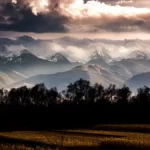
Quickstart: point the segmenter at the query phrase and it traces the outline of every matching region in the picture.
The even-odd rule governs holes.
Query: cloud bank
[[[132,5],[136,2],[133,0],[124,0],[120,1],[112,0],[113,1],[108,0],[104,0],[103,2],[95,0],[89,0],[85,1],[81,0],[2,0],[0,2],[0,31],[8,31],[31,32],[41,33],[48,32],[110,32],[108,31],[115,32],[137,32],[135,31],[150,32],[150,8],[143,7],[141,8]]]
[[[113,58],[118,60],[121,57],[125,58],[127,56],[132,52],[135,51],[139,51],[143,52],[149,56],[147,57],[150,57],[150,53],[149,49],[150,45],[150,40],[131,39],[131,40],[127,39],[123,40],[119,40],[101,39],[92,39],[86,38],[80,39],[68,36],[67,36],[60,38],[56,38],[48,40],[43,40],[35,39],[29,36],[21,36],[14,40],[0,38],[1,48],[5,47],[7,52],[6,55],[11,54],[11,55],[17,53],[22,50],[25,49],[29,50],[32,53],[41,58],[46,58],[56,53],[60,53],[67,57],[70,61],[77,62],[75,61],[83,62],[87,62],[95,52],[99,52],[100,55],[105,56],[107,61],[107,54],[111,56]]]

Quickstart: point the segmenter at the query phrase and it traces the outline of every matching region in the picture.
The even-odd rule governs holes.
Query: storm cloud
[[[116,32],[137,32],[135,31],[150,32],[150,8],[146,7],[150,4],[147,0],[143,0],[143,4],[141,8],[137,4],[142,3],[138,0],[106,0],[98,1],[84,0],[86,1],[80,0],[22,0],[0,0],[0,31],[8,31],[31,32],[39,33],[52,32],[109,32],[107,31]]]
[[[22,0],[20,0],[19,3],[15,4],[14,4],[9,1],[5,3],[2,3],[1,1],[0,12],[0,20],[4,20],[2,21],[0,21],[0,30],[3,31],[10,31],[29,32],[35,32],[39,33],[44,32],[66,32],[66,30],[63,24],[66,22],[67,22],[67,18],[65,16],[61,16],[56,12],[48,13],[44,14],[40,13],[36,15],[32,12],[32,10],[29,6],[24,4]]]

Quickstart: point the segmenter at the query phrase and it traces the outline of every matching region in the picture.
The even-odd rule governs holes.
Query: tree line
[[[37,129],[66,128],[72,128],[94,126],[92,125],[103,123],[150,123],[150,88],[145,86],[141,88],[137,89],[137,93],[133,94],[130,89],[130,88],[124,85],[123,87],[119,88],[114,85],[110,85],[109,87],[105,88],[99,84],[91,85],[90,82],[82,79],[80,79],[72,83],[67,86],[65,90],[58,92],[57,88],[53,88],[49,89],[43,84],[38,84],[31,88],[25,86],[18,88],[14,88],[10,90],[0,89],[0,121],[1,119],[0,129],[7,129],[16,130],[21,129],[26,130],[32,129]]]
[[[105,88],[100,84],[91,85],[90,82],[83,79],[79,79],[73,83],[71,83],[67,86],[66,90],[61,91],[63,92],[58,92],[57,88],[56,87],[49,89],[42,83],[38,84],[31,88],[29,88],[25,86],[18,88],[13,88],[9,91],[4,89],[0,89],[0,105],[17,105],[26,106],[30,105],[41,106],[49,107],[50,105],[59,104],[59,105],[67,103],[69,104],[80,105],[121,105],[123,106],[132,104],[133,105],[138,105],[142,107],[150,104],[150,88],[146,86],[142,87],[138,89],[136,94],[133,94],[130,89],[130,88],[125,85],[121,88],[117,88],[116,85],[110,85],[109,87]]]

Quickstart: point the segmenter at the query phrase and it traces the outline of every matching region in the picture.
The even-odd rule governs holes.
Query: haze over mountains
[[[116,84],[117,86],[123,83],[123,81],[120,76],[116,73],[114,72],[110,72],[99,65],[81,65],[83,66],[78,66],[68,71],[54,74],[42,75],[32,76],[34,77],[29,78],[11,85],[10,87],[19,87],[22,85],[31,85],[31,86],[39,83],[43,83],[49,88],[51,88],[55,86],[59,88],[60,90],[65,89],[66,86],[70,83],[72,83],[81,78],[86,79],[84,80],[89,80],[92,84],[99,83],[105,86],[106,87],[110,85],[111,84]]]
[[[150,46],[150,41],[142,40],[138,39],[128,40],[127,39],[123,40],[94,39],[79,39],[70,37],[66,37],[48,40],[33,39],[32,37],[27,36],[23,36],[16,39],[12,39],[2,38],[0,40],[0,87],[5,87],[9,88],[16,87],[24,85],[33,85],[41,82],[45,83],[47,87],[51,87],[56,86],[60,89],[62,89],[70,83],[81,78],[88,80],[93,84],[97,82],[105,86],[109,86],[109,84],[116,84],[117,86],[121,86],[125,83],[130,83],[130,78],[134,78],[134,76],[146,72],[150,72],[150,54],[149,50]],[[132,83],[128,84],[132,87]]]

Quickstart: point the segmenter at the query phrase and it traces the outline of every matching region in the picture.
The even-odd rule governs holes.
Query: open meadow
[[[50,131],[18,131],[0,132],[0,150],[61,150],[85,150],[139,150],[150,150],[150,125],[99,125],[94,127],[93,128],[93,129],[72,130]]]

